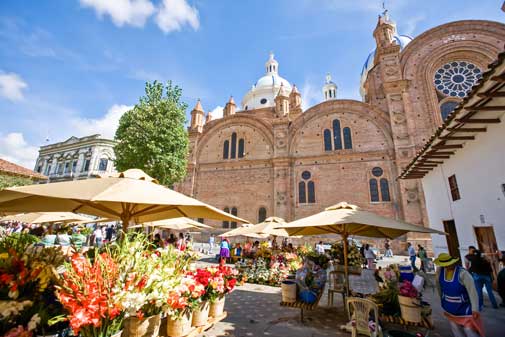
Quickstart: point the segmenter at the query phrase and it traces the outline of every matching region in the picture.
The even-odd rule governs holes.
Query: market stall
[[[342,264],[344,271],[344,290],[347,297],[350,295],[349,279],[349,258],[350,252],[348,239],[350,235],[357,235],[366,237],[383,238],[393,239],[409,232],[433,233],[438,234],[445,235],[445,233],[430,229],[383,217],[367,211],[362,210],[358,207],[344,202],[338,204],[327,208],[323,212],[288,223],[280,228],[284,229],[291,235],[314,235],[331,233],[338,234],[342,236],[343,261],[338,261]]]

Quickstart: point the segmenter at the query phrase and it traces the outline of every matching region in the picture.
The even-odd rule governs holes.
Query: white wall
[[[456,150],[456,153],[439,166],[425,176],[422,180],[424,190],[429,221],[431,228],[444,230],[442,221],[454,219],[456,225],[460,247],[461,256],[466,255],[468,245],[478,246],[473,226],[493,226],[499,250],[505,250],[505,196],[501,187],[505,182],[505,122],[493,125],[488,125],[487,132],[476,135],[476,139],[466,143],[463,149]],[[461,197],[460,201],[452,201],[447,178],[455,173]],[[442,252],[447,252],[447,242],[445,237],[438,235],[433,235],[433,247],[435,254]],[[485,224],[481,224],[481,215],[485,216]]]

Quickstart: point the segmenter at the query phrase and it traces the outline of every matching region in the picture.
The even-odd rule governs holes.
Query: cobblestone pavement
[[[328,307],[326,294],[322,297],[318,308],[313,311],[306,312],[304,323],[300,323],[300,309],[280,307],[279,303],[281,299],[280,288],[251,284],[246,284],[239,287],[231,294],[226,297],[225,309],[228,313],[228,317],[198,337],[208,337],[227,336],[236,337],[259,336],[311,337],[330,336],[351,336],[346,332],[342,331],[338,328],[347,321],[343,309],[342,297],[336,296],[334,307]],[[505,319],[505,308],[493,309],[486,297],[484,312],[482,312],[487,337],[498,337],[505,336],[503,330]],[[446,320],[443,315],[435,289],[426,289],[423,298],[432,305],[435,330],[429,332],[430,337],[448,337],[452,336]],[[426,334],[426,329],[409,328],[408,331],[412,333],[419,332]],[[384,329],[405,330],[401,327],[389,324]]]

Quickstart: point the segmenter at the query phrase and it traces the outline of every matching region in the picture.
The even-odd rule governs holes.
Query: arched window
[[[455,101],[446,101],[440,106],[441,116],[443,121],[447,120],[446,119],[459,104],[459,102]]]
[[[340,122],[338,119],[334,119],[336,120],[333,120],[333,130],[334,142],[335,150],[339,150],[342,149],[342,144],[341,133]]]
[[[352,140],[351,129],[348,127],[344,127],[343,130],[344,148],[347,149],[352,149]]]
[[[307,184],[308,190],[308,203],[315,203],[315,188],[314,183],[313,181],[309,181]]]
[[[244,140],[245,139],[241,138],[238,143],[238,158],[243,158],[245,153],[245,149]]]
[[[370,188],[370,194],[371,202],[380,202],[379,195],[377,180],[373,178],[371,178],[369,182]]]
[[[236,157],[236,153],[237,139],[237,135],[234,131],[231,136],[231,144],[230,157],[231,159],[235,159]]]
[[[304,181],[300,181],[299,184],[299,203],[305,203],[307,202],[306,195],[306,185]]]
[[[229,221],[223,221],[222,223],[222,227],[225,228],[229,228]],[[228,207],[226,207],[222,210],[225,212],[229,213],[230,211]]]
[[[228,159],[229,153],[229,140],[225,140],[223,146],[223,159]]]
[[[231,214],[235,216],[237,216],[238,212],[236,207],[233,207],[231,210]],[[237,222],[233,221],[232,223],[231,221],[231,228],[237,228]]]
[[[260,223],[264,221],[265,221],[266,217],[266,208],[262,207],[261,207],[258,212],[258,223]]]
[[[390,197],[388,180],[385,178],[381,178],[380,181],[380,187],[382,199],[382,201],[390,201]]]
[[[324,150],[327,151],[332,151],[332,143],[331,134],[331,130],[327,129],[325,129],[324,132]]]

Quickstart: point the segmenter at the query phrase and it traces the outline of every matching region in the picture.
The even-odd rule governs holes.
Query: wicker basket
[[[282,295],[282,302],[291,303],[296,302],[297,298],[297,287],[296,282],[292,281],[283,281],[281,285]]]
[[[160,314],[141,319],[134,317],[129,317],[124,320],[123,334],[121,335],[124,337],[156,337],[159,335],[159,331],[161,322],[161,315]]]
[[[214,318],[222,316],[224,312],[225,296],[223,296],[210,303],[210,307],[209,316]]]
[[[418,323],[422,321],[421,313],[422,309],[420,302],[417,298],[413,298],[399,295],[401,296],[398,296],[401,312],[402,319],[409,322]]]
[[[192,326],[198,327],[207,324],[209,316],[210,307],[210,303],[208,301],[204,301],[194,310],[193,311],[192,322]]]
[[[182,337],[187,335],[191,332],[192,326],[192,313],[186,310],[181,316],[176,319],[172,319],[171,317],[168,317],[167,322],[167,335],[170,337]]]

